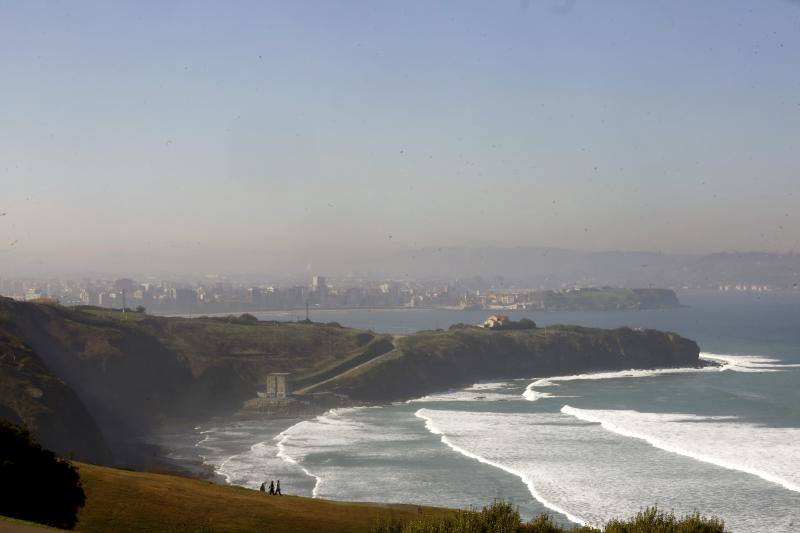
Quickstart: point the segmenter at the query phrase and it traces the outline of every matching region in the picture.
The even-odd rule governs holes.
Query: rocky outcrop
[[[109,450],[96,423],[80,399],[68,385],[53,375],[30,346],[6,332],[0,332],[0,417],[28,427],[42,444],[62,456],[94,462],[107,462],[110,458]]]
[[[697,344],[674,333],[626,328],[607,330],[567,326],[557,326],[532,330],[498,331],[472,327],[452,328],[448,331],[422,332],[399,340],[397,349],[353,371],[325,384],[324,390],[346,395],[355,400],[377,402],[409,399],[433,392],[469,385],[481,380],[560,375],[613,370],[703,366]]]

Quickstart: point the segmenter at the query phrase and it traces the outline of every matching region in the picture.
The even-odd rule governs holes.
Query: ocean
[[[722,517],[733,532],[800,532],[800,294],[740,294],[684,291],[678,295],[687,307],[667,310],[603,312],[509,312],[512,318],[529,317],[540,325],[567,324],[602,327],[633,326],[674,331],[699,342],[704,358],[722,363],[720,368],[616,372],[571,376],[510,376],[506,381],[483,383],[388,406],[336,409],[308,420],[239,421],[211,424],[172,442],[175,457],[198,456],[229,483],[256,488],[265,480],[280,479],[285,493],[342,500],[401,502],[464,508],[479,507],[500,498],[514,503],[526,519],[547,511],[562,523],[601,524],[613,517],[626,517],[651,504],[680,514],[694,512]],[[312,319],[395,334],[447,327],[455,323],[480,323],[486,311],[406,310],[312,311]],[[259,313],[261,319],[291,320],[293,312]]]

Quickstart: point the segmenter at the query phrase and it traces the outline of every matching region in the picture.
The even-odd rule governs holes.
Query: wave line
[[[744,465],[735,464],[704,453],[689,451],[663,441],[653,436],[626,429],[592,414],[589,410],[579,409],[566,405],[561,408],[561,412],[587,422],[598,423],[607,431],[631,438],[642,440],[654,447],[673,453],[730,470],[740,471],[760,478],[766,481],[777,484],[791,491],[800,492],[800,486],[765,471]]]
[[[571,513],[559,506],[547,500],[538,492],[533,483],[522,474],[506,466],[468,451],[449,440],[446,435],[436,427],[432,419],[422,412],[427,410],[423,408],[418,410],[414,413],[415,417],[419,418],[425,421],[425,427],[432,434],[440,436],[441,442],[456,452],[460,454],[484,464],[500,469],[521,479],[526,486],[533,497],[546,507],[565,516],[571,521],[583,526],[588,525],[587,521]]]

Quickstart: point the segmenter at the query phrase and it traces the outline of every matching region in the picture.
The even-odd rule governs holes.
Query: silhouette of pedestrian
[[[269,495],[274,495],[275,493],[275,488],[274,481],[272,481],[270,482],[269,491]]]
[[[262,493],[266,491],[265,486],[265,482],[262,482],[261,486],[260,484],[260,492],[262,492]]]
[[[278,495],[282,495],[280,485],[280,480],[278,480],[277,483],[275,493]]]

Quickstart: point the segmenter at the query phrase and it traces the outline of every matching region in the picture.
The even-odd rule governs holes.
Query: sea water
[[[197,429],[195,451],[229,483],[256,488],[265,480],[280,479],[284,492],[331,499],[414,503],[469,508],[503,499],[513,502],[526,518],[546,511],[563,523],[602,524],[613,517],[626,517],[651,504],[678,513],[699,512],[722,517],[733,532],[800,531],[800,297],[687,293],[679,295],[688,308],[632,312],[514,313],[516,319],[525,315],[540,324],[569,323],[599,327],[634,326],[671,330],[699,341],[705,358],[722,364],[718,368],[612,372],[567,376],[517,376],[382,407],[335,409],[313,419],[226,423]],[[404,333],[462,322],[478,323],[485,313],[471,311],[399,310],[395,311],[326,311],[313,318],[392,333]],[[261,318],[280,318],[281,313],[268,313]]]

